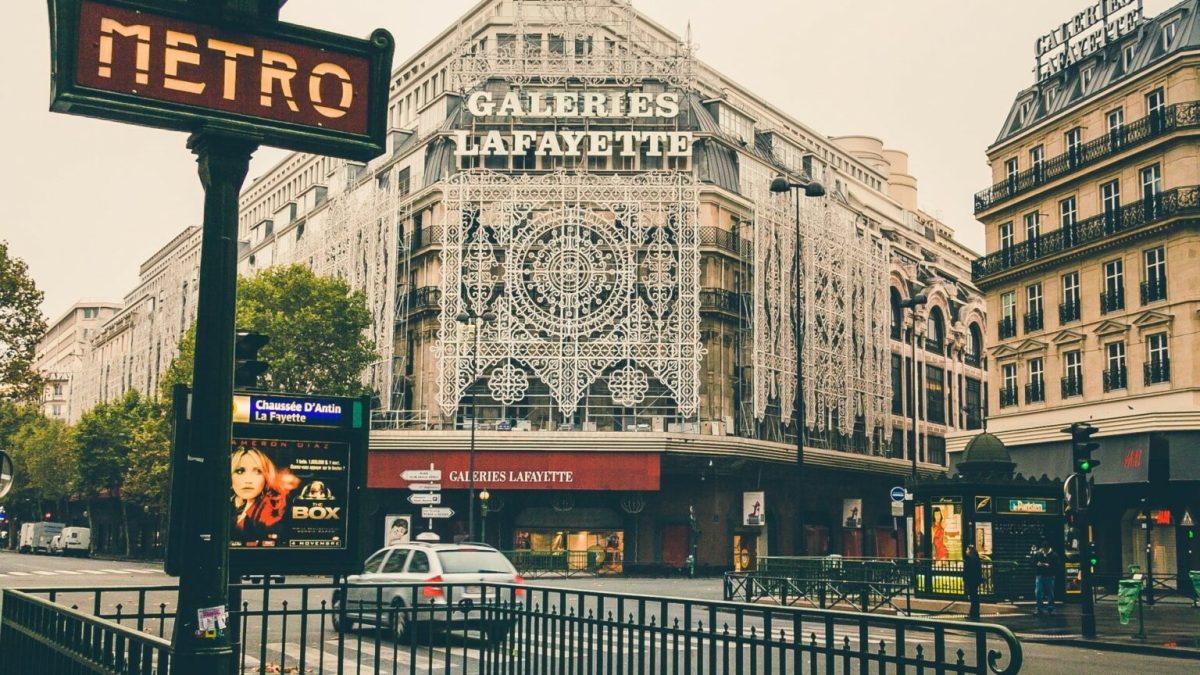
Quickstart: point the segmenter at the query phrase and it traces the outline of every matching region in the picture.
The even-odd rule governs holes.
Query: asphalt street
[[[0,588],[55,589],[58,602],[94,610],[95,590],[101,590],[101,613],[111,616],[119,610],[127,616],[141,603],[147,615],[173,612],[175,579],[162,573],[161,564],[14,554],[0,551]],[[258,666],[260,656],[269,662],[296,664],[303,650],[307,664],[325,663],[327,669],[339,662],[374,665],[377,660],[385,672],[391,672],[393,662],[406,672],[413,663],[418,671],[441,670],[446,662],[467,664],[468,670],[476,670],[481,644],[477,633],[463,633],[441,638],[416,648],[399,646],[386,637],[376,649],[374,630],[354,631],[341,643],[329,622],[316,617],[302,628],[294,616],[289,628],[272,621],[265,629],[259,624],[248,631],[246,667]],[[1085,649],[1025,641],[1023,673],[1144,674],[1196,672],[1200,664],[1195,660]],[[721,579],[642,579],[577,577],[569,579],[528,579],[529,586],[638,595],[660,601],[666,598],[722,600]],[[318,608],[331,597],[330,591],[314,591],[304,598],[299,590],[273,589],[271,606]],[[148,632],[169,634],[170,623],[149,619],[141,627]],[[252,604],[261,603],[261,592],[248,592],[245,599]],[[317,578],[304,579],[292,577],[288,583],[323,582]],[[953,636],[947,638],[951,649],[965,645]],[[537,649],[554,649],[549,644]]]

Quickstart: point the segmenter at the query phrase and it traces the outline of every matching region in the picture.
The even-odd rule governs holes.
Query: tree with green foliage
[[[372,320],[362,291],[352,291],[344,280],[317,276],[305,265],[267,268],[252,278],[239,280],[237,296],[237,327],[268,335],[271,341],[260,351],[259,358],[269,363],[267,374],[260,379],[264,388],[273,391],[353,396],[364,394],[367,389],[362,382],[362,373],[379,357],[368,332]],[[195,342],[194,325],[180,342],[180,352],[162,379],[161,400],[170,400],[170,388],[177,383],[190,383]]]
[[[22,259],[10,256],[7,242],[0,239],[0,397],[18,401],[36,401],[42,392],[43,380],[33,367],[37,345],[48,327],[40,309],[44,294],[38,289],[29,275],[27,265]]]
[[[76,487],[80,495],[89,502],[89,527],[94,527],[94,500],[103,497],[113,498],[121,514],[126,556],[132,554],[132,542],[129,533],[129,503],[126,492],[126,482],[135,461],[141,462],[138,450],[139,432],[144,432],[151,419],[164,417],[161,407],[135,390],[129,390],[122,399],[99,404],[82,416],[75,429],[76,470],[75,475]],[[166,460],[163,456],[161,460],[165,466]]]
[[[36,514],[43,513],[47,502],[54,505],[57,512],[61,515],[67,514],[67,500],[72,495],[75,453],[72,429],[62,421],[37,415],[29,419],[12,437],[9,448],[14,459],[14,469],[20,467],[16,477],[23,489],[28,491],[27,497],[37,504]]]

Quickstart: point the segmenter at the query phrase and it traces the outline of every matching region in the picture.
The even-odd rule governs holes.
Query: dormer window
[[[1169,49],[1177,32],[1179,21],[1178,19],[1174,19],[1164,26],[1162,34],[1162,48],[1165,50]]]
[[[1080,70],[1080,85],[1081,93],[1086,92],[1091,82],[1095,69],[1095,65],[1087,65]]]
[[[1043,107],[1047,112],[1050,111],[1057,93],[1057,87],[1049,87],[1043,91],[1042,98],[1043,96]]]
[[[1122,71],[1127,72],[1131,69],[1134,56],[1135,48],[1132,44],[1124,47],[1122,53]]]

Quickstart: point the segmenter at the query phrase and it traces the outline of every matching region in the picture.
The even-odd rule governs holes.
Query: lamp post
[[[497,315],[490,311],[478,315],[473,312],[464,311],[457,316],[456,321],[473,327],[473,344],[471,366],[471,413],[472,417],[470,432],[468,479],[469,488],[468,525],[468,540],[475,541],[475,532],[474,528],[475,516],[475,431],[477,424],[477,396],[474,390],[474,384],[478,377],[479,332],[482,325],[496,321]]]
[[[800,300],[802,291],[801,274],[802,263],[800,215],[801,198],[801,189],[805,197],[820,197],[826,194],[824,187],[817,181],[811,179],[806,183],[795,183],[780,174],[771,181],[769,188],[772,193],[782,193],[792,191],[795,196],[795,267],[794,282],[796,319],[795,340],[796,344],[797,398],[796,483],[800,482],[804,461],[804,450],[806,419],[805,404],[805,388],[803,372],[803,349],[805,328],[800,309]],[[802,555],[806,552],[806,541],[803,528],[802,507],[797,512],[798,542],[798,553]]]
[[[917,470],[917,456],[918,450],[917,445],[918,433],[917,429],[918,421],[917,411],[918,407],[917,374],[918,376],[917,354],[916,306],[927,304],[929,298],[923,293],[918,293],[907,299],[901,300],[899,304],[900,308],[910,310],[912,319],[911,340],[913,368],[910,380],[910,386],[912,393],[912,401],[911,410],[913,441],[910,445],[911,461],[911,483],[915,486],[918,477]]]
[[[481,536],[480,541],[486,542],[486,520],[488,513],[490,494],[485,487],[479,494],[481,517]]]

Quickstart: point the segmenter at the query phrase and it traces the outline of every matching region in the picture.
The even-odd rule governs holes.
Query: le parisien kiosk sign
[[[201,14],[188,3],[150,5],[122,0],[51,0],[53,110],[176,130],[233,132],[272,146],[364,160],[381,154],[385,145],[386,105],[393,41],[388,32],[377,29],[367,41],[277,22],[248,22]]]

